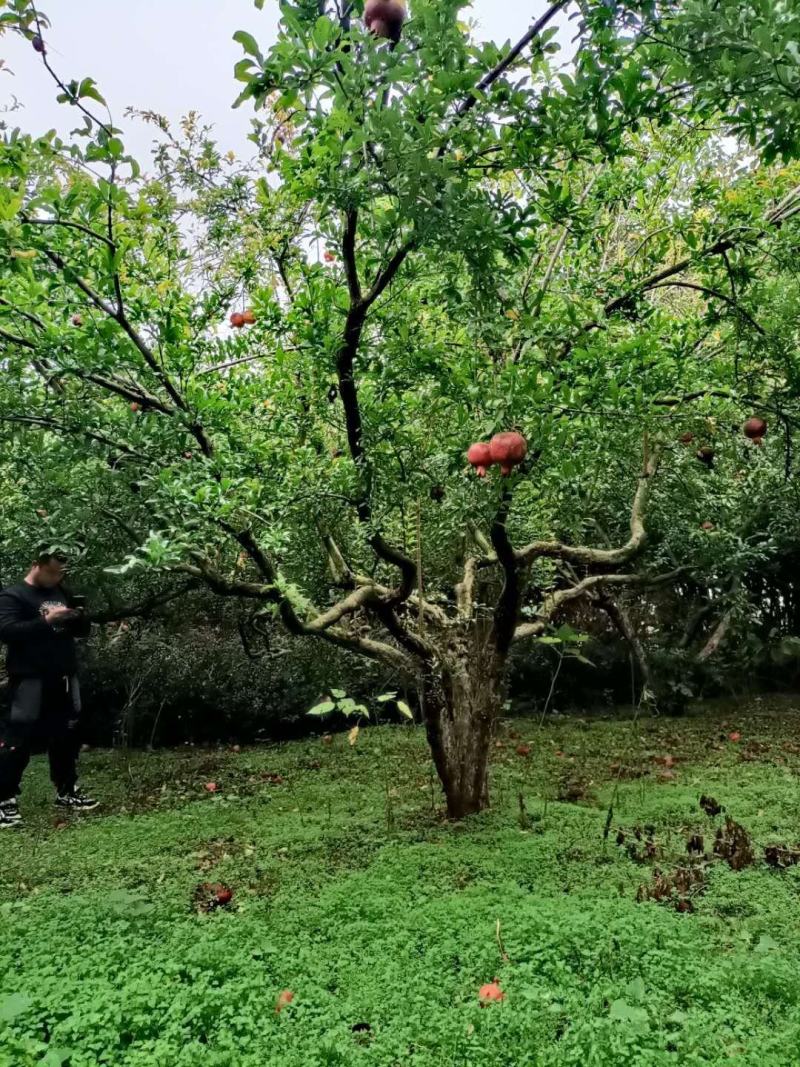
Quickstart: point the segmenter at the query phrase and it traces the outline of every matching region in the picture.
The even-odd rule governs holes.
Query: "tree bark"
[[[472,656],[462,651],[455,661],[438,670],[430,670],[422,683],[422,696],[427,736],[437,771],[446,797],[448,818],[458,820],[486,809],[489,805],[488,768],[494,726],[503,709],[504,675],[502,658],[488,650],[482,655]]]

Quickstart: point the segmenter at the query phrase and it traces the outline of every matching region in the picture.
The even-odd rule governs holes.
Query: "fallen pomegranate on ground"
[[[680,444],[689,445],[694,442],[694,434],[690,431],[685,432],[679,439]]]
[[[217,782],[208,782],[204,785],[204,789],[208,792],[212,793],[217,792],[219,788]]]
[[[208,913],[231,904],[233,897],[233,889],[229,886],[222,883],[213,883],[206,882],[198,884],[194,892],[194,904],[199,913]]]
[[[293,1002],[295,995],[293,991],[285,989],[278,996],[276,1001],[275,1010],[276,1014],[280,1014],[283,1010],[285,1008]]]
[[[364,12],[364,19],[366,27],[375,36],[396,42],[400,40],[403,25],[407,16],[406,6],[403,0],[367,0]]]
[[[484,985],[479,989],[478,997],[480,1004],[484,1007],[489,1004],[504,1001],[505,995],[496,979],[490,983]]]

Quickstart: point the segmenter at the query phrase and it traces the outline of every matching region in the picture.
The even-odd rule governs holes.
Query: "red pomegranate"
[[[235,312],[230,315],[230,323],[233,328],[241,329],[245,324],[245,318],[243,313],[239,312]]]
[[[768,431],[768,425],[765,420],[757,417],[751,417],[744,425],[743,430],[746,437],[755,442],[760,442],[766,435]]]
[[[694,434],[690,431],[688,431],[679,438],[679,443],[686,445],[690,445],[694,440]]]
[[[467,455],[468,462],[475,468],[478,476],[482,478],[486,476],[487,469],[492,466],[495,462],[492,457],[490,444],[486,442],[479,442],[473,444],[469,449]]]
[[[479,991],[478,996],[481,1006],[485,1006],[491,1003],[501,1002],[505,999],[505,995],[496,979],[495,980],[482,986]]]
[[[82,327],[84,323],[83,324],[83,319],[81,315],[77,313],[72,316],[71,321],[74,326],[78,327]]]
[[[530,755],[531,749],[529,745],[525,744],[522,744],[517,747],[516,752],[520,757],[526,758]]]
[[[710,532],[714,531],[715,527],[713,523],[709,521],[706,521],[701,524],[701,529],[706,532]]]
[[[398,42],[401,36],[402,28],[407,16],[406,6],[403,0],[367,0],[364,12],[364,18],[367,29],[376,36]]]
[[[323,257],[325,262],[330,264],[336,261],[336,256],[331,250],[326,250]]]
[[[224,906],[230,903],[233,897],[233,893],[232,889],[224,885],[220,884],[214,887],[215,892],[216,902],[219,906]]]
[[[517,432],[497,434],[490,442],[490,452],[492,462],[500,465],[502,475],[507,476],[511,474],[514,466],[519,464],[526,458],[528,446],[525,438]]]
[[[242,315],[243,323],[246,325],[250,325],[255,324],[256,320],[255,314],[252,309],[247,308]]]
[[[713,466],[715,455],[714,449],[709,446],[702,446],[697,453],[697,459],[702,463],[703,463],[710,468]]]
[[[276,1002],[275,1010],[277,1014],[280,1014],[283,1009],[293,1002],[295,994],[292,990],[284,989],[279,995]]]

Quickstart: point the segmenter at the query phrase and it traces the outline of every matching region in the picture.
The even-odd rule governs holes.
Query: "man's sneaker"
[[[0,802],[0,829],[15,827],[21,825],[22,821],[16,798]]]
[[[58,794],[55,801],[56,807],[69,810],[81,812],[85,812],[93,810],[99,807],[99,802],[91,797],[85,795],[77,787],[69,792]]]

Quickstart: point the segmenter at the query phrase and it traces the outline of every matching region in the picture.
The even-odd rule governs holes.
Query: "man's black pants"
[[[19,792],[21,781],[35,745],[44,741],[48,750],[51,778],[59,793],[68,793],[74,789],[77,779],[77,763],[80,746],[79,723],[81,709],[80,690],[77,677],[11,679],[10,690],[11,701],[9,715],[0,725],[0,802],[13,798]]]

